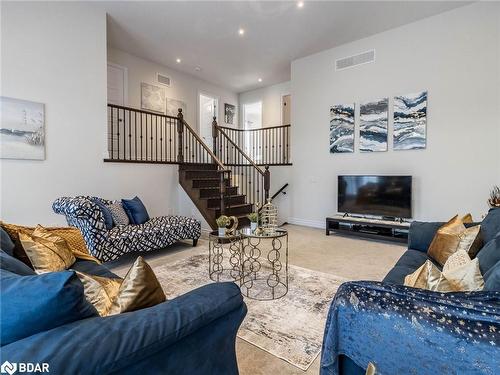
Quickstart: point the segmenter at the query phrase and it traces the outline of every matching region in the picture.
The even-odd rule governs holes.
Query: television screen
[[[345,175],[343,176],[338,176],[338,212],[382,216],[387,216],[399,218],[412,218],[412,176],[375,176]]]

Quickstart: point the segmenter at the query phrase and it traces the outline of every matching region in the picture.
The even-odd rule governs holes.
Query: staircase
[[[249,225],[248,214],[256,210],[257,204],[264,204],[269,196],[270,174],[267,164],[264,170],[259,167],[222,128],[218,126],[215,117],[213,123],[213,151],[208,147],[199,136],[183,119],[182,109],[179,109],[178,116],[170,116],[123,106],[108,104],[108,148],[109,158],[103,160],[107,162],[174,164],[179,165],[179,183],[201,213],[213,230],[217,229],[216,220],[220,215],[237,216],[240,227]]]
[[[208,223],[215,223],[215,220],[222,214],[221,205],[221,197],[220,176],[221,172],[217,170],[217,166],[213,164],[181,164],[179,167],[179,183],[201,213]],[[253,204],[246,203],[247,199],[246,195],[239,193],[238,186],[231,185],[231,178],[224,177],[223,182],[225,191],[222,195],[224,207],[223,211],[226,216],[236,216],[240,227],[249,225],[249,221],[247,215],[254,210]]]

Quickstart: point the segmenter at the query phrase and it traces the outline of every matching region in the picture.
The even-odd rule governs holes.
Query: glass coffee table
[[[240,286],[242,294],[247,297],[258,300],[271,300],[278,299],[286,295],[288,291],[288,234],[286,230],[278,229],[272,234],[268,234],[258,231],[251,231],[250,228],[244,228],[240,230],[241,237],[243,261],[242,266],[242,276],[240,280]]]

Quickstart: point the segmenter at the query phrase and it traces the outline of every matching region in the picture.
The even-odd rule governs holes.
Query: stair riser
[[[213,164],[180,164],[179,166],[179,170],[218,170],[217,165]]]
[[[192,187],[194,188],[213,187],[215,188],[220,186],[220,181],[216,180],[192,180]],[[230,182],[230,181],[227,180],[226,182],[226,186],[229,186]]]
[[[226,206],[230,205],[241,204],[245,203],[245,196],[238,196],[234,197],[230,197],[226,198],[225,203],[226,201]],[[220,199],[214,198],[213,199],[209,199],[207,200],[207,204],[208,208],[216,208],[220,207]]]
[[[231,208],[226,208],[224,214],[227,216],[231,216],[244,215],[248,214],[252,212],[252,207],[253,206],[249,205],[247,206]],[[220,217],[220,209],[219,209],[217,210],[216,211],[216,217]]]
[[[215,179],[219,178],[219,173],[216,171],[209,170],[203,171],[198,171],[200,170],[193,171],[187,170],[183,172],[187,179],[206,178],[211,178]]]
[[[200,190],[200,198],[205,198],[217,196],[221,193],[218,187],[216,188]],[[237,193],[237,187],[227,187],[226,190],[226,195],[236,195]]]

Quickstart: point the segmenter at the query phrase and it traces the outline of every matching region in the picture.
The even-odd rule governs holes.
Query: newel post
[[[218,126],[216,118],[216,116],[213,117],[212,128],[213,147],[213,151],[216,156],[217,156],[217,144],[218,130]]]
[[[264,179],[264,184],[265,200],[267,203],[268,197],[269,199],[270,181],[270,176],[269,165],[267,165],[265,166]]]
[[[184,161],[183,148],[183,140],[184,122],[183,117],[182,108],[178,108],[177,123],[178,143],[177,158],[177,162],[181,163]]]

